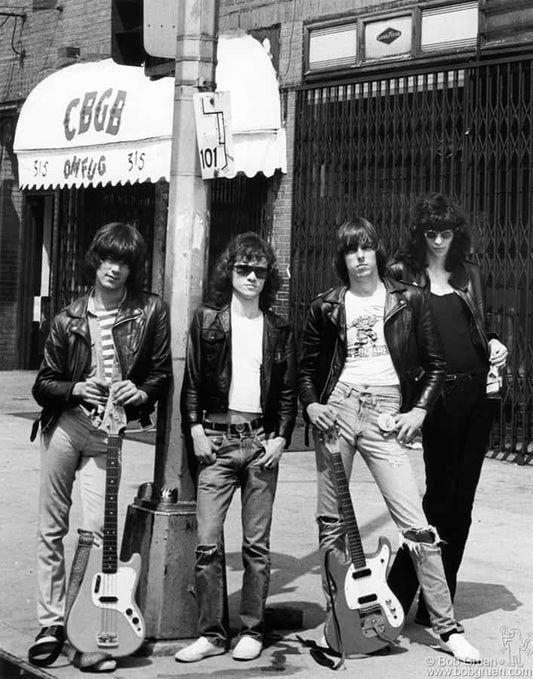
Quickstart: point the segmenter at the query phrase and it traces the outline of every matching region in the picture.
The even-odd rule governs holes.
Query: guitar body
[[[81,652],[102,652],[114,657],[123,657],[129,655],[139,648],[144,639],[145,631],[144,620],[134,598],[140,574],[141,558],[139,554],[133,554],[129,562],[119,562],[115,573],[104,573],[102,569],[102,548],[92,546],[84,578],[66,622],[66,634],[71,644]]]
[[[384,538],[380,538],[377,553],[366,557],[366,565],[362,568],[355,568],[350,560],[341,562],[332,550],[324,555],[324,565],[333,590],[334,606],[325,623],[325,638],[331,648],[338,652],[343,652],[346,656],[372,653],[385,647],[395,640],[403,626],[405,616],[401,604],[387,585],[386,576],[391,553],[390,543]],[[340,629],[341,641],[337,636]]]

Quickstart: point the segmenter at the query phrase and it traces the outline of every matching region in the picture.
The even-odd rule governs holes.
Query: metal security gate
[[[491,327],[509,347],[511,358],[506,377],[508,387],[493,434],[492,448],[500,456],[517,453],[519,462],[527,461],[533,452],[533,315],[532,311],[533,251],[531,215],[533,208],[532,146],[533,82],[532,60],[522,58],[457,66],[424,72],[406,72],[377,79],[304,87],[298,92],[296,118],[293,221],[291,239],[291,313],[297,332],[301,332],[308,303],[316,293],[335,283],[332,267],[333,232],[338,224],[353,215],[363,215],[379,226],[390,252],[395,250],[408,226],[410,209],[418,194],[436,190],[450,195],[465,207],[473,228],[474,256],[481,264],[487,281],[487,305]]]

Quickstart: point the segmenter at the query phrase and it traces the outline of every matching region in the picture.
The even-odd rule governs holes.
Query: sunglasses
[[[247,264],[234,264],[233,268],[237,275],[244,277],[248,276],[253,272],[258,280],[262,280],[266,279],[269,272],[269,268],[262,266],[255,266]]]
[[[425,237],[430,240],[436,240],[439,234],[442,240],[448,240],[452,238],[454,234],[453,230],[447,229],[449,230],[436,231],[438,230],[428,230],[424,232]]]

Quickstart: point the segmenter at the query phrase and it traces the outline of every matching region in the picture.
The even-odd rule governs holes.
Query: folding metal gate
[[[532,144],[533,79],[532,60],[521,58],[461,65],[422,72],[408,72],[402,63],[402,73],[366,80],[303,87],[297,94],[291,268],[291,313],[298,332],[303,328],[306,306],[316,293],[335,283],[332,267],[333,233],[337,225],[350,216],[361,214],[378,225],[391,252],[396,248],[408,226],[410,209],[415,198],[423,192],[438,191],[451,195],[464,206],[474,230],[474,257],[481,263],[487,282],[487,301],[490,325],[508,345],[511,357],[506,376],[507,393],[501,404],[499,421],[493,432],[492,448],[500,455],[518,453],[518,461],[526,461],[533,452],[533,347],[532,283],[533,277],[531,212],[533,208]]]

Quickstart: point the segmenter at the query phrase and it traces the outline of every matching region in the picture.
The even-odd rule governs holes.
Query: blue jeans
[[[41,435],[41,462],[37,557],[37,579],[38,585],[37,604],[38,620],[41,627],[64,623],[66,586],[64,549],[63,540],[68,531],[74,481],[77,475],[80,485],[83,517],[81,529],[93,532],[97,543],[101,541],[104,524],[107,436],[103,430],[96,429],[86,414],[79,408],[65,410],[52,430]]]
[[[240,487],[242,507],[241,513],[243,534],[242,555],[244,570],[240,607],[241,633],[262,639],[264,630],[264,612],[270,577],[270,533],[273,505],[277,483],[278,467],[265,469],[261,466],[259,458],[264,451],[262,430],[251,434],[225,435],[206,429],[206,434],[219,446],[214,464],[200,466],[198,482],[197,503],[198,541],[195,572],[200,634],[214,639],[219,643],[224,644],[229,636],[224,624],[224,559],[222,539],[224,522],[235,490]]]
[[[359,451],[373,476],[387,505],[392,518],[401,533],[401,542],[408,548],[427,602],[432,626],[435,632],[439,634],[462,628],[455,619],[449,591],[444,574],[438,535],[435,529],[428,525],[424,514],[416,480],[409,461],[408,450],[398,442],[394,432],[383,432],[376,421],[381,413],[395,415],[399,410],[401,402],[399,387],[358,387],[338,382],[327,403],[337,409],[340,434],[340,450],[347,478],[351,476],[354,454]],[[340,515],[333,472],[330,463],[330,457],[319,432],[315,432],[316,458],[318,474],[318,498],[317,519],[319,527],[319,542],[322,550],[340,550],[346,554],[346,539]]]

